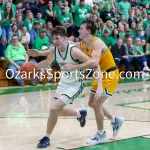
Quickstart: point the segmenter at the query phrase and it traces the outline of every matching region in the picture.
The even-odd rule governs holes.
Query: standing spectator
[[[131,6],[129,2],[126,1],[128,0],[124,0],[120,2],[119,1],[118,7],[118,11],[120,14],[124,14],[127,20],[129,19],[129,14],[131,7]]]
[[[119,64],[124,64],[126,69],[125,68],[126,78],[128,76],[127,73],[129,70],[130,72],[131,59],[129,58],[124,45],[123,46],[123,41],[120,37],[117,41],[117,42],[113,47],[112,45],[111,51],[114,59],[117,66],[119,66]]]
[[[5,52],[5,57],[9,64],[8,65],[8,70],[9,68],[8,74],[16,80],[19,85],[24,86],[24,82],[22,78],[21,77],[17,77],[18,71],[19,71],[21,66],[25,63],[28,62],[28,55],[27,55],[23,45],[20,42],[19,44],[18,37],[15,35],[13,35],[12,38],[12,43],[8,45],[8,46]],[[35,79],[31,79],[33,80],[30,80],[30,85],[36,86],[35,85]]]
[[[110,5],[108,3],[106,6],[106,10],[103,11],[100,16],[102,20],[104,23],[108,20],[113,20],[114,16],[114,14],[112,10],[110,10]]]
[[[87,19],[87,14],[91,12],[90,6],[89,8],[87,5],[86,6],[84,0],[80,0],[80,4],[75,6],[74,7],[72,10],[72,11],[74,14],[74,22],[75,26],[74,33],[75,37],[78,37],[79,35],[78,31],[83,21]]]
[[[10,2],[7,2],[5,5],[4,11],[1,12],[1,18],[0,22],[2,30],[1,45],[1,53],[0,55],[3,57],[0,59],[4,59],[4,52],[6,48],[6,45],[10,43],[11,38],[12,34],[11,23],[13,23],[15,19],[14,16],[15,18],[15,14],[12,8],[12,6]]]
[[[73,24],[74,24],[72,16],[70,13],[66,13],[66,11],[65,7],[62,7],[61,9],[61,13],[58,17],[59,22],[60,20],[61,25],[67,29],[67,32],[69,36],[72,34],[73,30]]]
[[[42,14],[42,16],[45,16],[45,14],[47,6],[49,0],[37,0],[36,6],[37,5],[39,9],[39,10]]]

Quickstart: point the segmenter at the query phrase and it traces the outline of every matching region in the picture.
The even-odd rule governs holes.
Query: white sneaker
[[[104,132],[101,136],[98,132],[97,132],[95,136],[90,139],[86,142],[87,144],[94,145],[107,142],[109,139],[109,138],[105,131]]]
[[[150,70],[148,66],[147,66],[143,68],[143,71],[148,72],[150,72]]]
[[[115,117],[115,123],[112,123],[113,135],[113,137],[116,137],[119,132],[120,129],[124,121],[124,118],[120,117],[122,118]]]

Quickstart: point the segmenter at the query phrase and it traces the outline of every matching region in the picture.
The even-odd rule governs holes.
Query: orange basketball
[[[29,80],[34,78],[35,74],[37,71],[36,65],[32,63],[28,62],[24,64],[23,64],[20,69],[20,74],[21,78],[28,80]]]

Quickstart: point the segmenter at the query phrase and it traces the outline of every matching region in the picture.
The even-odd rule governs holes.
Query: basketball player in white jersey
[[[80,77],[81,73],[78,69],[74,72],[69,73],[67,72],[61,74],[64,75],[60,77],[60,80],[56,91],[55,100],[51,108],[50,107],[50,112],[47,125],[47,129],[46,134],[39,142],[37,146],[39,148],[45,148],[49,146],[50,144],[50,136],[52,133],[57,122],[58,115],[59,116],[76,116],[78,121],[80,122],[80,127],[84,127],[86,123],[86,119],[87,112],[86,110],[82,110],[78,111],[70,109],[65,108],[65,106],[73,102],[76,97],[82,92],[84,85],[83,78]],[[54,47],[50,49],[47,59],[37,64],[37,69],[45,67],[50,65],[55,58],[58,63],[62,69],[65,64],[79,64],[80,60],[83,64],[85,61],[86,65],[86,69],[88,65],[89,67],[90,68],[96,68],[100,69],[94,64],[96,64],[94,60],[92,60],[87,56],[79,49],[74,46],[66,42],[66,29],[60,26],[58,26],[52,31]],[[28,54],[30,55],[33,53],[29,51],[28,50]],[[36,56],[36,52],[35,51],[34,56]],[[37,55],[39,55],[38,51],[37,50]]]

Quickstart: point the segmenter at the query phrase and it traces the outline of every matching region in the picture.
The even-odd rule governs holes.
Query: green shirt
[[[16,11],[16,4],[15,6],[12,2],[12,8],[15,13]],[[1,8],[4,12],[5,6],[5,4],[2,4]]]
[[[78,5],[74,6],[74,8],[72,10],[72,11],[74,14],[74,22],[75,26],[80,27],[83,21],[85,21],[87,18],[87,14],[91,12],[90,6],[89,8],[87,5],[82,6]]]
[[[100,37],[103,42],[109,47],[110,46],[112,46],[112,37],[111,36],[105,37],[103,35]]]
[[[72,15],[70,13],[66,13],[66,15],[61,14],[58,16],[58,20],[61,22],[66,23],[70,23],[73,19],[72,20]]]
[[[109,4],[110,6],[110,10],[112,10],[113,9],[112,4],[113,3],[109,0],[107,2],[105,1],[102,2],[103,6],[103,11],[107,10],[106,9],[106,5]]]
[[[11,25],[12,21],[11,22],[11,18],[8,18],[5,22],[0,25],[3,26],[7,26]],[[2,20],[6,19],[5,14],[4,16],[4,11],[2,11],[1,14],[1,18]],[[13,11],[13,17],[15,17],[15,13]],[[10,17],[10,12],[9,15]]]
[[[34,43],[32,47],[34,49],[41,50],[42,46],[47,46],[48,48],[49,44],[49,38],[47,36],[43,39],[40,39],[42,38],[38,36],[34,41]]]
[[[34,22],[40,22],[40,23],[41,27],[45,22],[45,21],[46,20],[40,19],[40,21],[36,18],[35,17]]]
[[[125,32],[120,32],[119,35],[120,38],[123,38],[125,36]]]
[[[119,2],[118,8],[120,9],[121,13],[125,15],[127,20],[128,18],[129,20],[129,11],[131,7],[130,3],[126,2]]]
[[[137,51],[137,46],[136,45],[133,45],[134,51],[137,55],[140,55],[139,51],[141,52],[144,53],[144,51],[143,51],[143,46],[140,46]],[[138,51],[138,50],[140,50]]]
[[[24,47],[20,42],[18,45],[18,48],[15,48],[13,44],[9,44],[6,49],[5,52],[5,56],[6,58],[10,58],[14,61],[18,61],[25,60],[27,55],[26,52],[25,48]]]
[[[33,19],[32,23],[28,18],[26,18],[23,25],[27,27],[28,32],[30,32],[32,28],[34,21]]]
[[[143,22],[143,26],[142,26],[144,30],[147,28],[150,23],[150,21],[148,20],[147,20]]]

